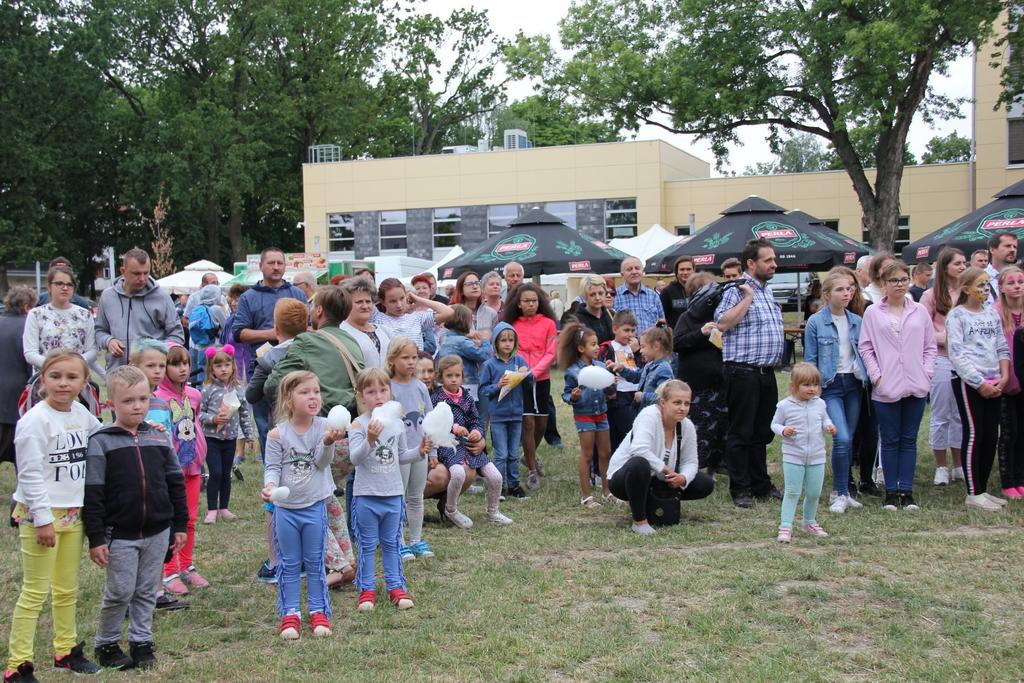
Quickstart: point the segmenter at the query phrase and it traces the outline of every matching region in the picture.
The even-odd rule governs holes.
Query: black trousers
[[[639,456],[633,456],[610,478],[609,485],[611,493],[619,499],[628,501],[631,511],[633,521],[645,520],[647,516],[646,509],[647,499],[653,483],[657,478],[652,476],[649,461]],[[680,493],[680,500],[698,500],[710,495],[714,488],[714,479],[705,474],[698,472],[693,479]]]
[[[611,453],[615,451],[630,431],[637,416],[637,409],[634,400],[635,392],[623,392],[617,394],[615,399],[608,402],[608,415],[611,449]]]
[[[998,449],[999,466],[1002,489],[1024,486],[1024,435],[1021,430],[1024,426],[1024,392],[1013,395],[1003,395],[1002,403]]]
[[[772,488],[772,483],[767,471],[766,450],[774,435],[771,429],[771,422],[778,400],[778,391],[774,372],[727,364],[722,367],[729,424],[726,440],[725,461],[730,475],[730,493],[734,498],[744,495],[767,496]]]
[[[544,439],[551,445],[561,444],[562,440],[557,428],[557,420],[555,403],[549,393],[548,398],[548,417]]]
[[[706,467],[718,468],[724,463],[725,439],[728,427],[728,415],[723,390],[717,388],[693,390],[691,409],[689,416],[696,429],[699,461],[699,465],[702,469]]]
[[[856,454],[859,472],[859,480],[861,484],[873,482],[873,473],[878,451],[878,442],[879,438],[877,418],[871,396],[870,382],[865,382],[862,394],[861,409],[853,440],[853,449]],[[853,459],[851,458],[851,471],[850,482],[855,481],[852,475]]]
[[[967,493],[972,496],[986,492],[996,450],[1001,407],[1001,398],[985,399],[979,392],[965,383],[958,377],[954,376],[952,380],[953,389],[960,415],[963,431],[961,448]]]

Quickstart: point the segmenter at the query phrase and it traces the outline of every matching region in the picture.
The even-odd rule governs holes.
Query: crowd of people
[[[55,666],[79,673],[154,664],[153,610],[188,608],[181,596],[210,585],[195,567],[196,526],[203,486],[208,500],[204,524],[231,522],[231,488],[247,453],[260,453],[268,553],[256,576],[278,587],[279,636],[290,640],[301,636],[300,584],[305,575],[310,630],[316,637],[332,634],[329,588],[353,581],[360,611],[376,609],[378,549],[388,601],[398,610],[413,607],[402,565],[434,554],[424,534],[425,499],[436,499],[440,519],[464,530],[475,525],[459,502],[468,491],[485,495],[487,523],[512,526],[500,503],[528,499],[545,481],[537,451],[544,437],[558,443],[553,393],[571,409],[578,438],[579,504],[585,509],[628,505],[634,533],[647,536],[679,520],[679,501],[705,499],[723,474],[738,509],[780,499],[779,542],[790,543],[801,497],[800,531],[812,536],[828,536],[817,516],[831,437],[830,513],[843,514],[878,496],[884,510],[913,512],[918,433],[927,401],[932,402],[929,442],[935,453],[935,486],[964,482],[967,507],[995,513],[1024,494],[1020,353],[1024,352],[1024,271],[1015,265],[1017,239],[1005,232],[990,241],[985,267],[969,266],[961,251],[946,247],[933,267],[912,269],[885,251],[861,259],[855,270],[837,266],[824,275],[803,332],[804,360],[790,368],[788,395],[779,401],[776,373],[787,354],[783,316],[769,285],[778,265],[771,243],[754,239],[716,275],[695,270],[692,258],[680,257],[661,292],[643,285],[643,262],[630,256],[621,263],[620,286],[603,277],[586,276],[578,299],[568,303],[526,280],[522,265],[508,262],[502,272],[463,273],[447,299],[429,273],[413,277],[411,289],[392,277],[376,283],[369,272],[322,287],[306,272],[287,282],[282,250],[264,249],[259,284],[222,293],[214,278],[177,306],[150,276],[151,258],[138,248],[124,254],[122,274],[100,297],[95,314],[76,295],[76,274],[62,258],[51,263],[43,304],[28,287],[9,290],[0,333],[0,458],[15,463],[18,481],[10,514],[22,547],[23,583],[11,623],[6,681],[35,681],[32,653],[36,622],[47,596],[52,594]],[[88,541],[90,559],[107,570],[92,661],[77,638],[75,618],[81,548]],[[767,446],[781,438],[783,490],[769,476]],[[434,411],[451,412],[451,434],[427,434]],[[94,378],[104,382],[112,422],[104,426]],[[1003,498],[986,492],[997,455]],[[564,370],[564,386],[552,388],[552,368]],[[129,619],[127,655],[120,647],[124,617]]]

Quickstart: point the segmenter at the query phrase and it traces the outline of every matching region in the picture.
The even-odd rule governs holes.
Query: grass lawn
[[[568,410],[560,411],[559,424],[566,450],[540,449],[548,476],[530,501],[505,502],[502,510],[516,520],[513,528],[496,528],[483,521],[484,496],[466,495],[464,509],[478,523],[470,532],[440,527],[431,500],[425,532],[438,557],[407,564],[407,578],[417,607],[401,614],[382,602],[372,614],[356,613],[354,588],[333,592],[335,636],[321,641],[305,631],[299,643],[284,643],[276,637],[275,589],[253,581],[264,552],[262,513],[256,498],[262,476],[257,462],[245,463],[246,482],[235,484],[232,507],[239,521],[198,527],[196,562],[213,587],[191,597],[192,609],[155,617],[159,666],[151,673],[103,673],[102,680],[232,681],[355,680],[796,680],[1018,680],[1024,663],[1024,616],[1021,587],[1024,558],[1023,505],[1015,503],[999,515],[966,510],[962,484],[939,490],[930,485],[934,466],[923,429],[919,440],[918,513],[885,513],[872,498],[863,510],[832,516],[823,504],[818,519],[833,536],[819,540],[797,533],[790,547],[775,542],[779,504],[760,504],[748,512],[732,507],[724,477],[711,499],[684,505],[684,524],[644,539],[628,532],[628,512],[607,506],[592,512],[580,508],[574,460],[579,450]],[[0,614],[7,625],[21,583],[16,531],[5,526],[0,534]],[[83,556],[78,631],[91,650],[103,574]],[[37,673],[45,681],[60,676],[49,667],[51,627],[48,611],[41,616],[36,644]],[[774,443],[769,453],[772,476],[782,488],[779,449]],[[0,491],[13,490],[13,468],[0,469]]]

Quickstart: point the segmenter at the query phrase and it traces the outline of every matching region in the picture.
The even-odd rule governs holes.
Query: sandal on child
[[[588,509],[593,509],[601,507],[601,503],[595,500],[593,496],[588,496],[581,499],[581,505]]]
[[[620,506],[624,505],[627,502],[618,498],[612,494],[603,494],[602,497],[603,502]]]

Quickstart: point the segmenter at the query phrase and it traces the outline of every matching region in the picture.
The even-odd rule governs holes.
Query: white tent
[[[450,249],[441,259],[428,268],[413,273],[400,279],[407,286],[410,286],[412,277],[422,272],[431,273],[438,282],[439,287],[455,283],[455,279],[446,280],[442,281],[438,280],[438,275],[442,266],[462,255],[464,251],[461,247],[455,246]]]
[[[647,259],[662,251],[677,242],[680,238],[658,224],[653,224],[649,229],[631,238],[617,238],[609,241],[610,246],[638,258],[646,264]]]
[[[180,293],[190,293],[200,288],[203,275],[207,273],[214,273],[218,279],[218,283],[222,285],[232,279],[233,275],[224,271],[219,265],[207,260],[201,260],[188,265],[181,271],[157,280],[157,284],[162,288],[171,292]]]

